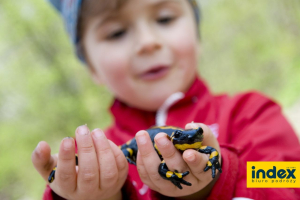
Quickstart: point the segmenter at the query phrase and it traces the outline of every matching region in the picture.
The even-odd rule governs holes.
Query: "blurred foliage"
[[[200,74],[207,80],[213,91],[217,92],[228,91],[232,94],[242,90],[257,89],[274,98],[285,106],[290,106],[300,95],[300,43],[299,39],[300,35],[300,1],[296,0],[274,0],[258,1],[260,0],[248,1],[201,0],[203,21],[201,28],[202,36],[202,62],[200,66]]]
[[[73,136],[76,127],[86,123],[92,129],[97,127],[104,128],[110,124],[112,118],[107,111],[109,107],[112,97],[106,89],[93,84],[86,69],[79,62],[76,58],[59,16],[49,5],[46,1],[36,0],[0,0],[0,164],[0,199],[41,199],[45,184],[31,164],[31,153],[40,140],[48,141],[53,150],[53,154],[57,152],[61,139],[67,136]],[[256,89],[265,93],[274,98],[286,107],[293,104],[300,95],[300,47],[299,43],[300,31],[300,15],[299,10],[300,2],[296,0],[268,0],[264,1],[256,0],[251,1],[229,0],[200,0],[202,9],[201,41],[202,49],[199,70],[214,92],[228,92],[232,94],[243,90]]]

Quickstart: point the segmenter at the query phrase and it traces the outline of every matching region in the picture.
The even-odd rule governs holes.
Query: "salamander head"
[[[171,140],[175,147],[178,149],[183,151],[187,149],[198,149],[202,146],[203,136],[203,129],[200,127],[196,129],[184,130],[185,131],[180,130],[176,130],[171,136]]]

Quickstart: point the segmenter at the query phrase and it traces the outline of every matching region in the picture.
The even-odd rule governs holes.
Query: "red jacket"
[[[246,161],[300,161],[300,147],[298,139],[292,128],[281,113],[281,108],[271,100],[260,94],[255,92],[244,93],[232,97],[225,95],[213,96],[203,82],[197,78],[191,87],[184,95],[184,97],[171,105],[165,111],[166,119],[165,124],[184,128],[186,124],[193,121],[203,123],[209,125],[220,145],[222,158],[222,173],[214,186],[208,199],[232,199],[237,200],[241,197],[259,200],[274,199],[300,199],[300,188],[246,188]],[[107,137],[118,145],[120,145],[133,138],[139,130],[144,130],[155,124],[156,112],[149,112],[130,107],[119,101],[115,100],[111,108],[114,119],[114,124],[105,131]],[[135,166],[130,165],[129,170],[129,175],[122,190],[124,199],[166,199],[166,198],[151,190],[145,185],[140,180]],[[48,186],[44,194],[44,200],[52,200],[59,199]]]

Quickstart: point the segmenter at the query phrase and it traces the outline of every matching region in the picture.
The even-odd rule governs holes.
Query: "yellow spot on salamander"
[[[161,154],[156,144],[154,144],[154,147],[159,155],[161,155]]]
[[[172,132],[171,137],[170,135],[171,139],[173,137],[175,132]]]
[[[175,144],[175,148],[179,150],[182,150],[183,151],[187,149],[198,149],[202,146],[202,142],[195,142],[197,143],[189,144]]]
[[[218,152],[216,151],[215,151],[211,153],[209,159],[214,158],[212,157],[218,156]]]
[[[133,150],[131,148],[127,148],[125,149],[129,152],[130,156],[130,158],[133,154]]]
[[[201,146],[203,147],[199,148],[203,150],[207,148],[207,146]]]
[[[173,172],[172,171],[168,171],[166,174],[166,177],[169,178],[173,175]]]
[[[156,126],[149,128],[152,129],[157,129],[155,128],[162,129],[169,129],[182,130],[183,132],[183,129],[177,127],[171,126]]]
[[[179,178],[182,178],[182,173],[176,173],[175,171],[175,175]]]
[[[212,164],[209,160],[207,163],[207,166],[212,166]]]

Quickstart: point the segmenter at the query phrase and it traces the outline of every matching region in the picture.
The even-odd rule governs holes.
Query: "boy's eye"
[[[157,22],[161,24],[168,24],[174,20],[174,18],[172,17],[162,17],[158,19]]]
[[[107,36],[107,39],[111,40],[118,39],[125,35],[126,31],[124,28],[123,30],[119,30],[112,33]]]

